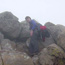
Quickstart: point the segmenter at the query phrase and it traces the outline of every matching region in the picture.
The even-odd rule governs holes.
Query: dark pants
[[[33,35],[31,37],[29,48],[29,50],[31,54],[38,53],[39,52],[38,41],[38,31],[36,29],[33,33]]]

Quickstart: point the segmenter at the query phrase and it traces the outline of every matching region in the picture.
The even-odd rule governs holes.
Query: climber
[[[45,41],[45,36],[48,37],[49,37],[49,34],[47,30],[46,26],[42,26],[42,25],[37,23],[28,16],[26,16],[25,19],[29,24],[30,26],[30,34],[31,38],[29,48],[30,53],[33,57],[34,54],[38,54],[39,50],[38,43],[39,38],[42,38],[43,41]]]
[[[25,19],[30,25],[30,34],[31,38],[29,48],[30,53],[33,57],[34,54],[38,54],[39,50],[38,43],[38,32],[37,27],[37,23],[28,16],[26,16]]]

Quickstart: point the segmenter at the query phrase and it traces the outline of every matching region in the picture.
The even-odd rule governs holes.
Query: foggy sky
[[[33,19],[35,19],[41,23],[43,24],[49,21],[56,24],[60,24],[65,25],[65,0],[0,0],[0,13],[5,11],[9,11],[13,13],[14,15],[18,17],[20,22],[24,20],[25,18],[25,16],[29,16]]]

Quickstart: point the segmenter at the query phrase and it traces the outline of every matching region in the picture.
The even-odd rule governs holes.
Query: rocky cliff
[[[46,38],[45,42],[43,42],[39,40],[38,39],[39,49],[39,54],[34,56],[35,57],[30,57],[29,54],[28,48],[28,44],[30,40],[29,38],[30,38],[29,32],[30,34],[29,25],[28,23],[24,21],[20,23],[18,20],[19,19],[10,12],[2,12],[4,13],[0,13],[0,65],[65,65],[65,26],[61,25],[56,25],[50,22],[48,22],[44,25],[47,26],[48,29],[50,33],[51,34],[49,38]]]

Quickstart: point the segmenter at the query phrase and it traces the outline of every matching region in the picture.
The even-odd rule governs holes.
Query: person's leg
[[[33,35],[34,44],[33,42],[34,46],[34,53],[38,53],[39,52],[38,41],[38,31],[36,29],[34,32],[34,37]]]
[[[30,54],[34,55],[32,54],[37,53],[38,53],[39,49],[38,44],[38,35],[37,31],[34,31],[34,32],[31,38],[29,48]]]
[[[37,54],[39,53],[39,50],[38,41],[39,40],[35,39],[34,49],[34,53]]]
[[[34,53],[34,48],[33,43],[34,43],[32,39],[32,38],[31,36],[29,48],[30,55],[33,55]]]

